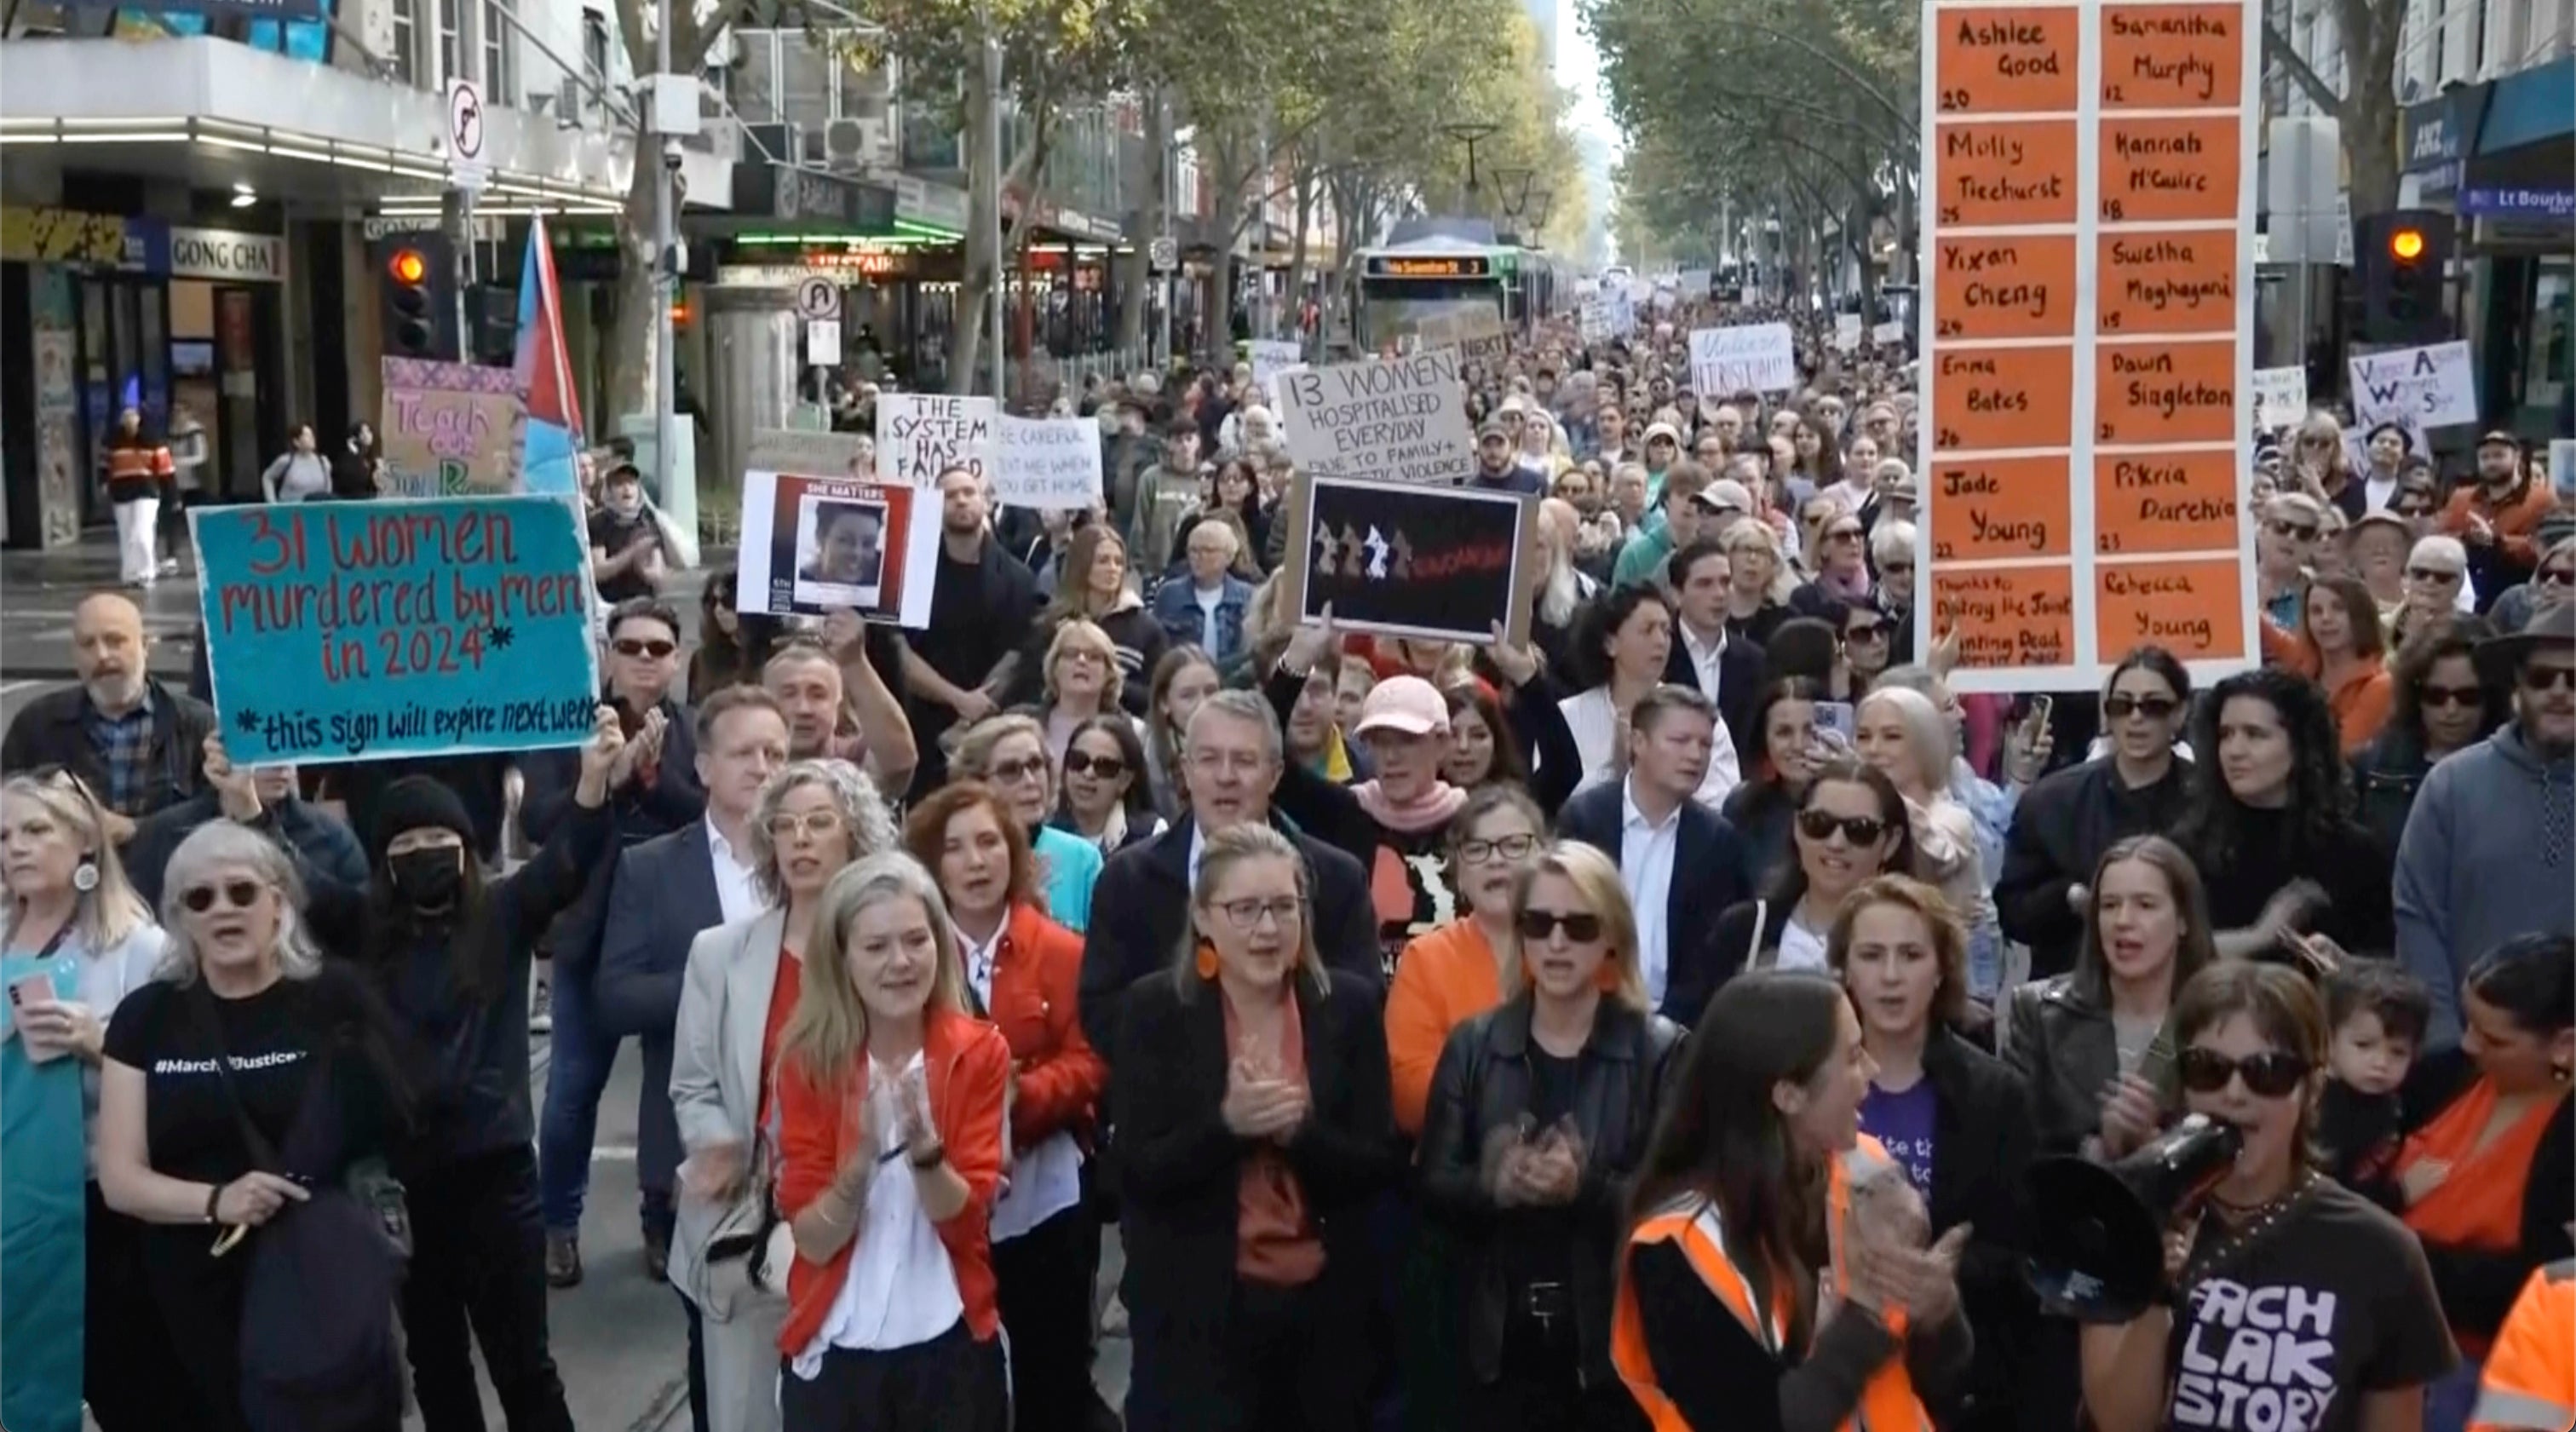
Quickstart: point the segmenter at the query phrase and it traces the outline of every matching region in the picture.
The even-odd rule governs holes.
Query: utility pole
[[[676,354],[672,310],[679,274],[676,250],[674,187],[681,157],[676,138],[652,131],[645,136],[659,139],[659,143],[638,145],[638,162],[658,162],[660,170],[655,180],[655,324],[654,491],[662,504],[671,505],[673,494],[673,413],[676,402]],[[657,78],[671,72],[672,0],[660,0],[657,11],[654,69]],[[688,510],[694,515],[694,482]]]
[[[1004,350],[1005,256],[1002,206],[1003,188],[1002,155],[1003,58],[1000,45],[992,30],[988,11],[982,16],[984,82],[988,98],[984,164],[990,196],[992,270],[989,296],[987,337],[989,379],[992,396],[998,405],[1005,397],[1006,364]],[[1022,224],[1030,222],[1030,216],[1023,213]]]

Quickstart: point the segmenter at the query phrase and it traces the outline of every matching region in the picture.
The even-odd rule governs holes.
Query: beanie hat
[[[368,838],[367,856],[371,865],[382,865],[387,847],[397,835],[412,829],[432,828],[453,830],[470,847],[475,843],[475,829],[463,802],[447,785],[428,776],[406,776],[388,784],[379,800]]]

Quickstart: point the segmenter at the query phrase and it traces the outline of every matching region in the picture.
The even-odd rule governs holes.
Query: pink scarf
[[[1387,796],[1380,781],[1372,779],[1352,786],[1351,791],[1364,811],[1384,829],[1405,834],[1417,834],[1437,829],[1453,819],[1468,799],[1468,792],[1445,781],[1434,782],[1422,795],[1409,802],[1397,804]]]

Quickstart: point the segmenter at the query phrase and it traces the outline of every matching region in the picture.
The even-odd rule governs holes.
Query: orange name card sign
[[[1917,624],[1922,653],[1954,626],[1961,637],[1954,686],[1963,691],[2091,691],[2126,653],[2144,643],[2166,646],[2199,676],[2218,676],[2259,660],[2250,528],[2242,509],[2252,356],[2251,244],[2259,66],[2257,14],[2243,4],[2092,2],[2031,8],[1990,0],[1931,0],[1924,47],[1925,357],[1921,372],[1919,563],[1934,621]]]

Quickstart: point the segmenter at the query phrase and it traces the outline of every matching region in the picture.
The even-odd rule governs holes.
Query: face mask
[[[462,851],[460,847],[434,847],[391,855],[387,861],[392,887],[416,908],[442,908],[456,898],[462,882]]]

